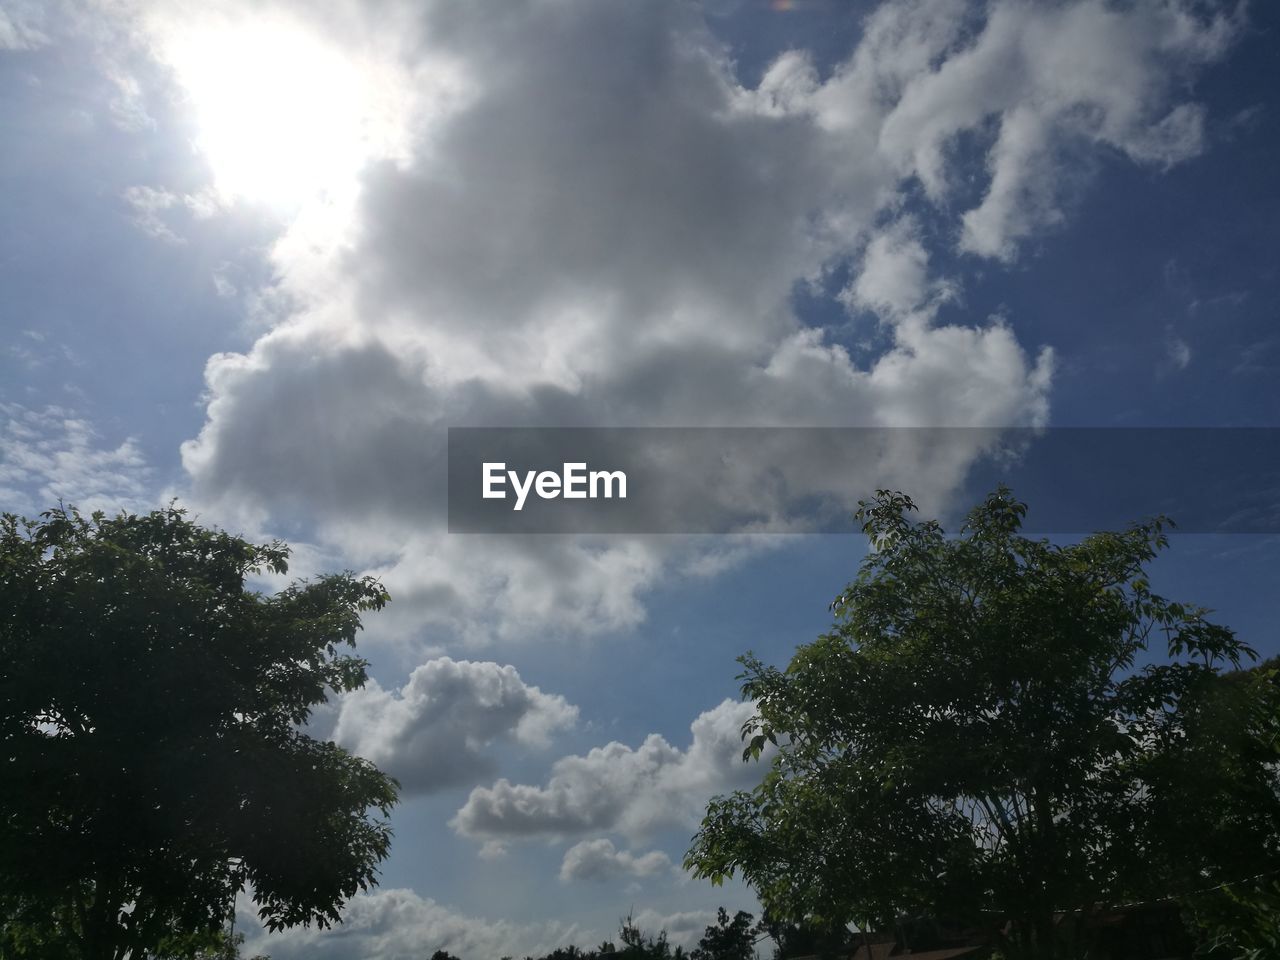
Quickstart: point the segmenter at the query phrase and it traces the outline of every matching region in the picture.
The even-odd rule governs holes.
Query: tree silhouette
[[[753,914],[740,910],[731,918],[724,908],[720,907],[717,912],[717,924],[707,926],[697,948],[690,952],[690,960],[753,960],[758,929],[753,923]]]
[[[784,673],[747,654],[742,694],[758,702],[758,714],[744,729],[749,757],[773,741],[779,749],[760,788],[714,799],[685,863],[696,875],[718,881],[740,872],[775,918],[832,925],[854,920],[886,925],[902,914],[974,918],[989,910],[1011,919],[1010,944],[1028,955],[1052,956],[1089,936],[1088,914],[1103,905],[1180,894],[1280,867],[1280,806],[1273,771],[1279,757],[1276,719],[1280,701],[1270,672],[1231,682],[1222,674],[1253,654],[1229,629],[1210,622],[1204,609],[1167,600],[1152,591],[1144,568],[1167,543],[1164,521],[1154,520],[1063,546],[1018,535],[1026,507],[1001,488],[972,511],[959,537],[947,537],[936,522],[912,522],[910,498],[883,490],[857,514],[873,545],[857,577],[833,604],[838,618],[831,632],[800,648]],[[1055,922],[1060,911],[1074,911],[1075,922]]]
[[[373,884],[391,839],[385,817],[396,798],[396,784],[371,764],[300,730],[327,692],[355,690],[366,681],[365,662],[339,651],[354,642],[362,612],[381,608],[388,598],[379,583],[342,573],[292,585],[270,596],[254,591],[249,580],[258,573],[285,574],[289,550],[280,543],[260,545],[198,526],[173,506],[144,515],[84,518],[73,510],[54,509],[33,522],[5,514],[0,524],[0,749],[6,773],[0,784],[0,910],[6,933],[67,959],[118,960],[164,949],[177,956],[202,949],[197,935],[216,935],[236,893],[250,884],[258,911],[270,928],[337,921],[344,900]]]

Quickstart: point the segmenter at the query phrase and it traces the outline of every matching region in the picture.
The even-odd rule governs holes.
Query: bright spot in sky
[[[210,163],[217,190],[226,201],[240,199],[280,209],[295,207],[314,197],[349,188],[370,153],[372,84],[359,67],[320,37],[285,22],[206,25],[170,36],[165,53],[192,109],[198,132],[196,145]]]

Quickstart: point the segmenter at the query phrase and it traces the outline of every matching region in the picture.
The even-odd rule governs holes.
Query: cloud
[[[193,499],[209,517],[251,516],[269,527],[309,530],[320,549],[369,567],[385,579],[398,601],[379,630],[416,644],[444,634],[483,642],[617,630],[644,620],[644,595],[674,569],[696,567],[704,547],[681,539],[449,538],[443,522],[445,428],[457,425],[1006,425],[1047,421],[1054,355],[1018,343],[1015,318],[967,317],[937,309],[961,293],[958,278],[932,275],[936,254],[960,252],[1005,262],[1065,219],[1097,156],[1117,153],[1160,170],[1202,150],[1201,106],[1181,98],[1182,82],[1225,50],[1239,24],[1229,16],[1203,17],[1177,2],[1027,4],[889,0],[867,18],[861,41],[824,77],[802,51],[781,55],[754,89],[743,85],[695,4],[518,0],[495,7],[446,2],[387,4],[375,18],[354,3],[316,9],[282,0],[260,8],[273,23],[291,24],[360,71],[375,61],[392,65],[366,77],[373,136],[358,182],[333,185],[334,203],[305,206],[272,249],[275,286],[263,296],[288,308],[250,350],[209,359],[206,424],[182,449]],[[842,300],[887,322],[883,350],[855,356],[828,330],[804,325],[792,305],[797,284],[821,291],[846,266],[853,273]],[[170,7],[132,4],[133,29],[184,84],[182,23]],[[978,445],[934,470],[898,461],[897,471],[929,487],[918,499],[942,499],[984,448]],[[877,467],[846,472],[820,492],[852,506],[885,472]],[[199,15],[236,24],[247,8],[224,0]],[[984,184],[976,200],[957,185]]]
[[[1062,195],[1079,181],[1071,171],[1088,157],[1080,151],[1108,147],[1137,162],[1166,167],[1196,154],[1202,147],[1202,108],[1196,104],[1171,102],[1187,72],[1221,56],[1241,28],[1241,9],[1202,20],[1189,4],[1148,0],[1120,7],[1095,1],[1037,6],[1006,2],[982,6],[957,0],[926,0],[915,3],[886,3],[869,20],[859,54],[814,96],[828,123],[847,122],[874,112],[858,94],[877,82],[895,98],[879,129],[879,148],[901,174],[916,176],[932,200],[945,201],[958,179],[953,172],[954,149],[962,135],[995,136],[985,154],[989,185],[979,205],[962,214],[961,250],[1006,261],[1014,258],[1021,242],[1063,220]]]
[[[551,695],[523,682],[515,668],[491,662],[456,661],[444,656],[416,667],[401,690],[386,691],[374,680],[342,699],[333,735],[334,740],[394,775],[409,792],[424,792],[471,783],[492,771],[493,760],[488,751],[496,742],[511,741],[527,746],[545,747],[553,733],[574,725],[579,711],[559,695]]]
[[[1166,329],[1165,342],[1166,361],[1177,371],[1185,370],[1191,363],[1193,352],[1189,343],[1175,332],[1171,325]]]
[[[1232,371],[1233,375],[1271,375],[1280,370],[1280,337],[1269,337],[1249,344],[1240,350],[1238,360]]]
[[[929,255],[919,234],[919,226],[915,219],[909,216],[893,222],[885,228],[872,234],[864,252],[859,272],[840,298],[852,308],[874,312],[885,320],[896,321],[924,308],[936,306],[950,294],[950,285],[929,278]]]
[[[696,946],[708,926],[715,926],[717,919],[716,910],[700,910],[665,913],[649,908],[634,913],[631,918],[632,923],[647,936],[654,936],[661,932],[666,932],[670,943],[674,946],[682,946],[687,950]],[[752,909],[758,911],[758,907],[753,905]]]
[[[605,939],[618,942],[618,929],[596,930],[558,922],[518,923],[466,914],[407,889],[391,888],[354,895],[344,910],[342,924],[326,930],[297,927],[266,935],[250,905],[242,901],[237,911],[237,929],[249,932],[242,950],[246,956],[264,954],[278,960],[402,960],[427,956],[440,948],[466,960],[503,957],[538,956],[571,944],[581,947],[598,944]],[[717,918],[714,909],[665,913],[648,908],[634,912],[630,919],[647,937],[666,931],[670,944],[691,948]]]
[[[0,501],[8,511],[31,516],[60,502],[80,508],[85,515],[99,509],[111,514],[124,510],[150,509],[150,470],[134,438],[127,438],[114,447],[102,445],[94,425],[72,411],[55,405],[33,410],[14,403],[0,403]]]
[[[763,774],[761,765],[743,763],[740,729],[754,711],[754,704],[727,700],[700,715],[691,725],[692,741],[687,751],[679,749],[657,734],[651,734],[636,749],[615,741],[584,754],[563,757],[554,764],[545,786],[514,784],[502,778],[489,787],[476,787],[450,824],[461,834],[481,840],[579,836],[586,833],[617,832],[636,840],[662,827],[695,825],[713,794],[752,784]]]
[[[541,955],[566,944],[598,942],[595,935],[572,925],[553,922],[521,924],[464,914],[409,890],[392,888],[352,896],[343,912],[343,923],[329,930],[295,927],[268,936],[265,932],[247,937],[243,950],[247,957],[263,953],[277,960],[346,960],[357,956],[365,960],[402,960],[407,957],[428,956],[438,948],[464,958]],[[239,928],[253,930],[260,927],[252,910],[241,907]]]
[[[126,188],[122,197],[133,211],[135,224],[150,236],[173,243],[185,243],[185,239],[176,232],[167,220],[172,211],[180,210],[197,219],[206,219],[215,215],[219,211],[221,202],[213,192],[206,189],[194,194],[179,195],[167,190],[146,186],[137,185]]]
[[[15,51],[32,50],[40,48],[50,42],[48,36],[44,31],[44,12],[39,4],[25,0],[9,0],[0,11],[0,50]]]
[[[562,882],[611,880],[617,877],[647,877],[672,870],[672,863],[667,854],[655,850],[638,856],[626,850],[618,850],[608,838],[599,838],[580,842],[566,850],[559,875]]]

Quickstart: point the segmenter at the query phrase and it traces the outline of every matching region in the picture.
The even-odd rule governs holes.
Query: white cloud
[[[618,928],[594,929],[557,922],[519,923],[466,914],[407,889],[390,888],[353,896],[344,911],[342,924],[327,930],[297,927],[271,934],[251,931],[241,951],[247,956],[265,954],[279,960],[415,960],[442,949],[465,960],[484,960],[488,958],[538,956],[562,946],[592,947],[607,939],[618,943]],[[667,912],[646,908],[633,912],[630,920],[648,937],[666,931],[670,944],[691,948],[717,918],[714,909]],[[260,932],[260,924],[250,905],[241,903],[237,912],[237,929]]]
[[[102,445],[97,431],[89,421],[64,407],[48,406],[38,410],[11,403],[0,403],[0,505],[7,511],[31,516],[60,502],[78,507],[85,515],[99,509],[110,514],[150,508],[150,470],[134,438],[127,438],[114,447]]]
[[[239,292],[235,283],[232,279],[235,269],[234,265],[227,261],[222,261],[211,272],[211,280],[216,293],[219,297],[227,299],[234,298]]]
[[[923,308],[935,306],[951,293],[950,284],[929,280],[929,255],[919,235],[919,226],[912,217],[904,217],[872,235],[865,249],[857,276],[841,296],[846,303],[855,308],[871,311],[890,321],[898,320]]]
[[[170,222],[173,212],[184,212],[190,217],[205,219],[215,215],[220,208],[220,202],[211,191],[205,190],[194,194],[180,195],[168,190],[135,184],[124,191],[123,198],[134,212],[134,222],[142,230],[153,237],[175,243],[184,243],[185,239],[176,232]]]
[[[1058,225],[1065,219],[1058,200],[1058,174],[1053,165],[1049,123],[1036,109],[1020,106],[1008,111],[1002,118],[999,137],[988,158],[992,175],[989,189],[981,204],[964,215],[961,248],[967,252],[1005,260],[1014,260],[1020,242],[1041,229]]]
[[[972,3],[962,0],[884,3],[869,19],[858,51],[831,79],[800,98],[826,126],[856,140],[874,136],[875,152],[902,177],[917,177],[931,199],[944,204],[968,172],[958,164],[960,138],[993,139],[985,153],[989,184],[980,205],[963,213],[960,249],[982,256],[1012,260],[1021,242],[1062,221],[1062,204],[1081,179],[1073,168],[1088,160],[1084,150],[1114,149],[1136,161],[1165,167],[1198,153],[1202,146],[1200,105],[1174,102],[1181,81],[1196,67],[1221,56],[1240,28],[1238,11],[1206,19],[1196,16],[1191,4],[1154,0],[1119,6],[1092,0],[1064,4]]]
[[[802,52],[786,53],[748,90],[694,4],[519,0],[500,5],[388,3],[375,18],[353,3],[314,8],[279,0],[254,8],[266,23],[284,24],[361,73],[364,105],[341,122],[371,125],[361,137],[361,179],[329,189],[330,201],[305,205],[272,251],[278,283],[267,298],[291,308],[248,352],[210,358],[205,428],[182,449],[194,499],[210,517],[247,513],[269,526],[313,525],[318,547],[376,570],[396,595],[387,630],[422,643],[426,629],[483,639],[589,633],[631,626],[644,619],[644,595],[675,566],[696,566],[700,548],[682,540],[452,539],[443,530],[444,427],[469,424],[644,425],[999,425],[1043,423],[1048,416],[1053,354],[1023,349],[1011,321],[975,317],[939,324],[936,306],[959,288],[929,271],[939,244],[1004,261],[1065,218],[1095,156],[1114,151],[1159,169],[1201,150],[1200,106],[1179,99],[1180,82],[1223,51],[1237,26],[1230,18],[1203,19],[1179,2],[1029,4],[954,0],[890,0],[869,17],[857,48],[824,80]],[[804,327],[791,308],[794,285],[822,279],[847,262],[856,267],[845,301],[892,322],[884,353],[858,360],[824,331]],[[183,10],[209,22],[244,23],[247,7],[231,1],[191,6],[127,4],[135,31],[192,91],[202,76],[181,43]],[[914,470],[939,498],[982,450],[978,445],[938,469]],[[850,505],[882,475],[874,469],[841,473],[841,485],[816,491]],[[299,179],[354,177],[355,160],[332,170],[290,153]],[[965,210],[954,185],[976,179],[987,184],[977,205]],[[917,180],[928,200],[906,205]]]
[[[708,926],[714,926],[717,918],[716,910],[704,910],[682,911],[665,913],[649,908],[633,913],[631,921],[645,936],[655,936],[660,932],[665,931],[671,944],[682,946],[687,950],[696,946]]]
[[[481,840],[580,836],[587,833],[616,832],[637,840],[662,827],[695,825],[712,795],[757,782],[764,767],[742,761],[741,726],[754,712],[754,705],[726,700],[691,723],[692,743],[686,751],[673,746],[661,735],[651,734],[636,749],[615,741],[581,755],[566,756],[556,762],[544,786],[513,784],[502,778],[489,787],[476,787],[451,823],[459,833]]]
[[[537,956],[562,945],[599,942],[594,935],[575,926],[555,922],[522,924],[464,914],[407,889],[390,888],[353,896],[344,908],[342,925],[326,930],[296,927],[269,935],[265,933],[248,937],[243,952],[248,957],[262,952],[278,960],[392,960],[429,956],[439,948],[468,960],[506,956]],[[241,929],[255,929],[258,920],[250,909],[241,909]]]
[[[657,850],[638,855],[626,850],[618,850],[608,838],[580,841],[565,852],[560,872],[561,882],[586,881],[600,882],[620,877],[647,877],[670,871],[673,865],[667,854]]]
[[[443,656],[416,667],[401,690],[385,691],[376,681],[342,698],[333,736],[334,741],[367,758],[398,779],[408,791],[419,792],[472,783],[493,769],[489,750],[496,741],[511,741],[528,746],[545,747],[553,733],[574,725],[579,711],[559,695],[551,695],[523,682],[515,668],[491,662],[456,661]]]

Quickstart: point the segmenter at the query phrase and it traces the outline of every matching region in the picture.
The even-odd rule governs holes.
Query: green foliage
[[[634,923],[630,915],[621,922],[620,934],[621,946],[614,950],[607,951],[625,960],[684,960],[685,953],[682,947],[671,948],[665,930],[659,932],[656,937],[644,934]]]
[[[373,884],[391,838],[385,817],[396,798],[396,784],[369,763],[299,731],[329,692],[354,690],[366,682],[365,662],[339,651],[353,645],[363,611],[380,609],[388,598],[378,582],[342,574],[294,584],[270,596],[250,589],[249,577],[287,572],[288,550],[280,543],[260,545],[198,526],[173,506],[144,515],[84,518],[72,510],[54,509],[33,522],[6,515],[0,520],[0,723],[0,906],[9,932],[2,956],[38,956],[46,943],[60,956],[93,960],[143,955],[186,934],[217,933],[235,894],[251,883],[256,906],[270,927],[337,921],[344,900]]]
[[[1189,906],[1194,925],[1202,934],[1203,946],[1197,955],[1214,960],[1270,960],[1280,955],[1280,880],[1266,879],[1225,886],[1192,898]]]
[[[833,630],[799,649],[784,672],[745,656],[742,694],[758,703],[758,714],[743,730],[749,758],[773,742],[779,749],[760,788],[714,799],[686,858],[686,868],[717,883],[738,873],[756,890],[768,912],[779,920],[887,925],[902,914],[973,919],[990,910],[1013,919],[1010,947],[1028,955],[1055,956],[1071,926],[1053,924],[1055,910],[1091,911],[1099,905],[1185,893],[1280,865],[1280,807],[1275,782],[1277,697],[1262,681],[1222,674],[1253,654],[1230,630],[1206,620],[1207,611],[1153,594],[1144,567],[1167,545],[1166,522],[1157,519],[1062,546],[1018,535],[1026,507],[1000,488],[972,511],[959,537],[947,537],[936,521],[912,522],[910,498],[884,490],[857,515],[873,545],[856,578],[836,600]]]
[[[775,916],[765,909],[758,928],[774,942],[773,960],[789,960],[796,957],[836,957],[846,954],[850,935],[845,923],[821,926],[808,919],[800,922],[789,921]]]
[[[193,934],[181,934],[163,941],[153,952],[147,954],[147,960],[222,960],[242,960],[241,948],[245,939],[243,934],[220,931],[204,931]],[[249,960],[271,960],[262,955],[256,955]]]
[[[1224,784],[1234,784],[1239,778],[1234,766],[1243,763],[1273,763],[1280,748],[1280,659],[1274,659],[1251,670],[1228,674],[1208,690],[1199,708],[1204,718],[1199,727],[1199,739],[1185,744],[1182,761],[1185,766],[1210,770]],[[1187,898],[1187,912],[1203,941],[1201,955],[1218,960],[1263,960],[1280,955],[1280,882],[1272,871],[1197,893]],[[1252,872],[1263,870],[1267,864],[1260,859]],[[1228,829],[1231,823],[1217,823],[1219,832]],[[1266,796],[1254,796],[1252,802],[1266,803]],[[1216,798],[1206,796],[1202,802],[1213,803]],[[1231,743],[1231,749],[1222,750],[1222,743]],[[1195,778],[1199,784],[1210,778]]]
[[[741,910],[732,917],[720,907],[716,924],[707,926],[697,948],[687,953],[681,946],[671,947],[665,930],[653,935],[644,932],[630,915],[620,921],[618,942],[605,941],[595,948],[585,951],[573,945],[559,947],[536,960],[600,960],[606,957],[633,960],[753,960],[755,939],[763,928],[752,923],[753,915]],[[430,960],[458,960],[443,950],[437,950]],[[500,960],[513,960],[508,955]],[[524,960],[535,960],[531,955]]]
[[[722,906],[717,912],[717,924],[707,927],[696,948],[690,952],[690,960],[752,960],[755,956],[755,944],[759,929],[753,922],[753,914],[740,910],[731,918]]]

